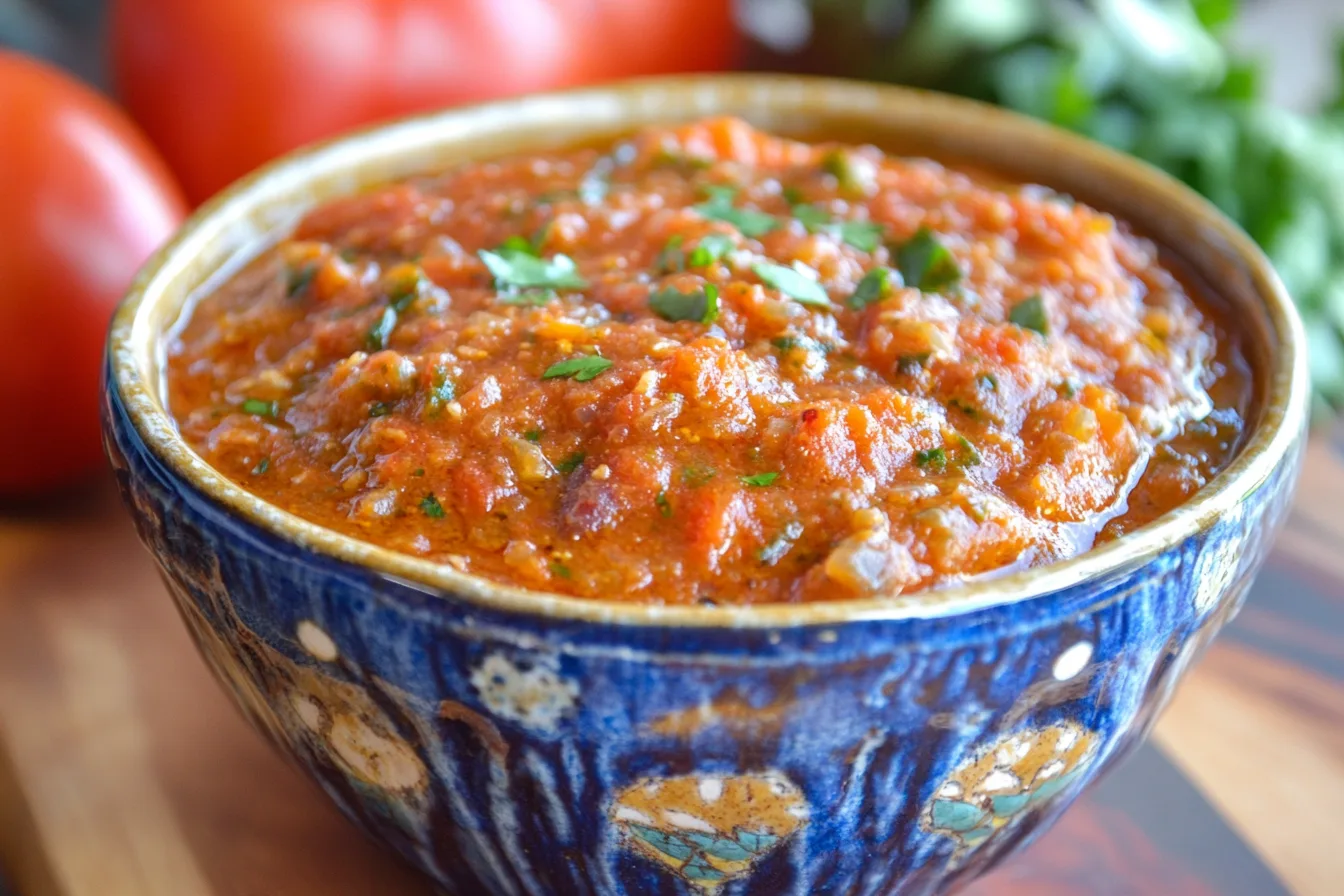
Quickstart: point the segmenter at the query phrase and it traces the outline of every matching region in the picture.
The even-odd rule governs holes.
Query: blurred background
[[[0,68],[0,194],[0,268],[22,302],[0,300],[0,332],[16,345],[0,355],[0,403],[31,422],[30,439],[0,447],[0,495],[41,494],[102,466],[95,422],[97,368],[105,322],[135,268],[187,211],[244,173],[291,148],[371,122],[482,99],[647,74],[741,68],[809,72],[901,83],[964,94],[1025,112],[1140,156],[1188,182],[1240,222],[1271,256],[1308,322],[1318,423],[1344,406],[1344,66],[1344,1],[1314,0],[455,0],[0,0],[0,43],[65,71]],[[56,135],[64,108],[79,108],[95,125]],[[81,237],[71,227],[54,234],[34,223],[67,215],[88,223]],[[74,322],[65,334],[43,326],[35,306]],[[69,74],[102,93],[85,95]]]

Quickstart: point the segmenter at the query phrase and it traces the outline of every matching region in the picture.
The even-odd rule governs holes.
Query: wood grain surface
[[[347,825],[314,786],[284,764],[234,713],[196,655],[108,482],[74,499],[37,510],[0,512],[0,862],[20,896],[418,896],[432,892],[426,883]],[[1303,488],[1287,529],[1246,610],[1191,675],[1157,730],[1156,743],[1107,779],[1025,854],[972,889],[977,895],[1095,893],[1337,894],[1344,865],[1339,807],[1344,805],[1344,449],[1323,435],[1311,445]]]

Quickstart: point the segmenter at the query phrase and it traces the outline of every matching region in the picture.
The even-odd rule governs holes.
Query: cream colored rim
[[[1150,561],[1164,550],[1202,531],[1262,487],[1298,444],[1307,421],[1309,384],[1301,321],[1271,265],[1247,236],[1198,195],[1154,169],[1084,140],[1001,110],[941,95],[856,82],[779,76],[734,75],[660,79],[495,103],[414,118],[297,152],[243,179],[199,210],[141,271],[113,320],[108,347],[114,382],[141,437],[173,472],[243,519],[306,549],[397,579],[413,587],[487,607],[542,616],[619,624],[689,626],[785,627],[955,615],[1050,593]],[[1012,169],[1012,160],[1029,159],[1046,182],[1087,196],[1091,185],[1107,195],[1108,207],[1154,234],[1197,245],[1209,259],[1201,271],[1224,294],[1254,295],[1260,307],[1242,307],[1240,316],[1267,330],[1268,362],[1258,365],[1257,384],[1262,403],[1258,422],[1234,463],[1186,504],[1136,532],[1065,562],[915,596],[795,605],[774,604],[744,607],[672,607],[579,598],[507,586],[356,540],[289,514],[252,495],[210,467],[181,439],[160,401],[154,375],[167,319],[176,317],[185,299],[178,283],[200,281],[201,258],[218,256],[218,244],[291,221],[301,207],[326,196],[430,168],[438,157],[450,159],[618,133],[646,123],[681,120],[716,113],[744,115],[768,126],[787,127],[799,120],[868,123],[874,131],[910,133],[923,144],[963,158],[993,153]]]

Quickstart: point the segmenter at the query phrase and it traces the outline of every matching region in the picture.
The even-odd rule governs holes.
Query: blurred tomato
[[[101,463],[98,423],[99,374],[110,313],[141,263],[173,231],[184,215],[184,203],[167,167],[128,118],[98,94],[57,71],[26,57],[0,51],[0,402],[6,422],[0,444],[0,495],[32,493],[70,481]]]
[[[111,19],[112,61],[118,89],[128,108],[162,150],[193,201],[201,201],[247,171],[291,148],[368,123],[471,101],[640,74],[727,68],[737,47],[729,0],[176,0],[114,0]]]

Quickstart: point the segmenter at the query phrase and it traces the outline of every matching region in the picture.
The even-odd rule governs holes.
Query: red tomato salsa
[[[294,233],[194,308],[169,350],[170,404],[188,441],[215,467],[267,501],[350,536],[517,586],[595,598],[673,604],[795,602],[898,594],[1073,556],[1177,506],[1223,465],[1235,448],[1249,396],[1247,367],[1215,309],[1122,222],[1042,187],[1009,185],[866,147],[803,143],[765,134],[736,119],[646,130],[616,144],[472,164],[332,202],[311,212]]]

